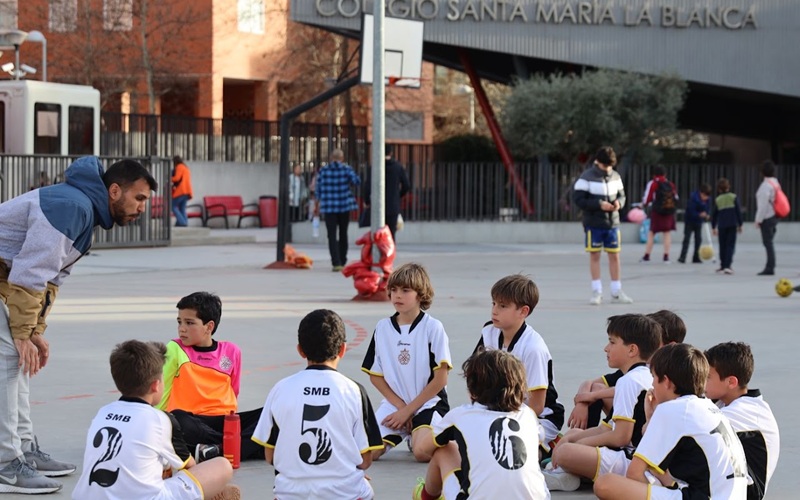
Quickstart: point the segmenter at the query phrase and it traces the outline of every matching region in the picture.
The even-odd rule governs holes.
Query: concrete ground
[[[87,426],[99,407],[117,397],[108,369],[108,354],[116,343],[131,338],[167,341],[175,336],[176,301],[182,296],[201,289],[216,292],[223,298],[223,318],[216,338],[237,342],[244,352],[244,374],[240,399],[241,409],[260,407],[274,382],[304,367],[295,350],[297,325],[305,313],[317,308],[331,308],[343,316],[348,328],[349,350],[339,369],[369,388],[375,406],[381,400],[359,368],[375,323],[392,312],[390,304],[354,302],[352,281],[332,271],[323,245],[297,245],[318,262],[311,271],[261,269],[276,258],[273,238],[261,237],[268,242],[240,245],[145,249],[99,250],[82,259],[62,288],[50,321],[51,362],[31,383],[34,425],[43,449],[63,460],[81,463]],[[762,247],[750,243],[738,247],[732,276],[714,274],[714,265],[638,264],[642,245],[628,245],[622,252],[625,291],[637,301],[631,306],[589,306],[588,259],[578,243],[571,245],[401,245],[398,262],[418,261],[428,268],[437,294],[430,312],[444,323],[450,338],[453,361],[457,367],[469,355],[490,312],[489,288],[501,276],[518,272],[529,274],[540,286],[541,300],[529,321],[544,337],[554,358],[555,382],[568,413],[579,381],[605,373],[605,318],[623,312],[650,312],[667,307],[682,315],[688,326],[687,341],[703,348],[728,339],[750,342],[755,353],[756,371],[751,386],[760,388],[772,406],[782,430],[782,456],[768,493],[771,499],[796,498],[798,481],[790,465],[800,463],[800,433],[792,422],[800,409],[792,388],[798,348],[800,293],[782,300],[774,292],[775,277],[756,277],[764,260]],[[415,463],[403,445],[369,468],[377,499],[408,499],[416,478],[424,475],[425,465]],[[262,462],[246,462],[233,476],[247,499],[271,498],[273,469]],[[778,246],[779,273],[800,283],[800,247]],[[448,388],[453,404],[466,403],[465,387],[458,368],[452,372]],[[554,493],[554,499],[592,498],[590,486],[573,493]],[[53,497],[69,498],[78,475],[65,478],[65,489]],[[350,258],[357,258],[358,250],[351,247]]]

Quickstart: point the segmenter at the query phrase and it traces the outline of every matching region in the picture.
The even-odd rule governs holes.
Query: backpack
[[[773,182],[769,181],[773,188],[775,192],[775,196],[773,202],[773,207],[776,216],[780,218],[784,218],[788,216],[791,210],[790,203],[788,198],[779,186]]]
[[[661,215],[673,215],[676,211],[676,206],[674,189],[669,181],[664,180],[659,182],[656,191],[652,207],[654,212]]]

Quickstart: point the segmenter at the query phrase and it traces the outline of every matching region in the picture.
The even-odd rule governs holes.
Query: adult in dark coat
[[[403,165],[397,161],[393,159],[393,145],[386,145],[385,150],[385,223],[389,228],[393,239],[396,242],[395,234],[397,229],[397,221],[400,213],[401,199],[411,190],[411,183]],[[371,198],[371,175],[368,174],[367,181],[363,186],[362,197],[368,211]]]

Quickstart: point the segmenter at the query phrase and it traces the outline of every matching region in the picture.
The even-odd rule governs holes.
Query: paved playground
[[[376,406],[381,399],[359,368],[376,321],[394,311],[389,303],[354,302],[352,281],[332,271],[324,245],[298,247],[318,261],[313,270],[262,270],[275,259],[275,243],[256,244],[147,249],[99,250],[82,259],[62,288],[50,322],[51,363],[31,382],[34,426],[42,447],[60,459],[81,464],[86,430],[98,408],[117,397],[108,367],[108,354],[116,343],[131,338],[166,341],[174,337],[177,299],[193,291],[208,290],[221,295],[224,313],[216,338],[233,341],[242,347],[244,362],[240,409],[260,407],[273,383],[305,366],[295,351],[297,323],[309,311],[320,307],[336,310],[348,326],[349,349],[339,369],[367,387]],[[735,276],[715,275],[714,264],[688,265],[638,264],[643,246],[629,244],[622,252],[624,290],[637,301],[632,306],[589,306],[588,260],[577,240],[575,245],[400,245],[398,264],[413,260],[427,266],[437,293],[430,313],[443,322],[448,332],[455,368],[451,373],[448,389],[453,405],[468,400],[459,367],[476,344],[481,326],[490,316],[490,287],[499,277],[518,272],[531,275],[540,287],[541,301],[528,321],[544,336],[554,359],[555,383],[568,413],[579,381],[605,373],[605,317],[624,312],[651,312],[666,307],[679,313],[688,325],[687,341],[702,348],[727,340],[742,340],[752,344],[757,367],[751,386],[760,388],[772,407],[782,431],[780,463],[769,488],[769,499],[797,498],[798,480],[790,467],[800,461],[800,432],[794,420],[800,409],[793,387],[799,334],[800,293],[782,300],[772,290],[777,277],[756,277],[765,260],[761,245],[739,245],[734,263]],[[404,445],[386,455],[368,470],[378,500],[406,499],[425,466],[414,462]],[[233,477],[247,499],[271,498],[273,469],[264,462],[245,462]],[[778,273],[800,283],[800,247],[778,245]],[[556,499],[592,498],[591,487],[585,486],[576,493],[553,493]],[[65,489],[52,497],[69,499],[78,474],[65,478]],[[358,249],[350,248],[350,259],[357,257]],[[602,262],[608,293],[606,260]]]

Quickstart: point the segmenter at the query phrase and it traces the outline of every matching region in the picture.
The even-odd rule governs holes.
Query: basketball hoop
[[[402,76],[386,76],[385,79],[386,88],[420,88],[423,80],[430,80],[425,78]]]

